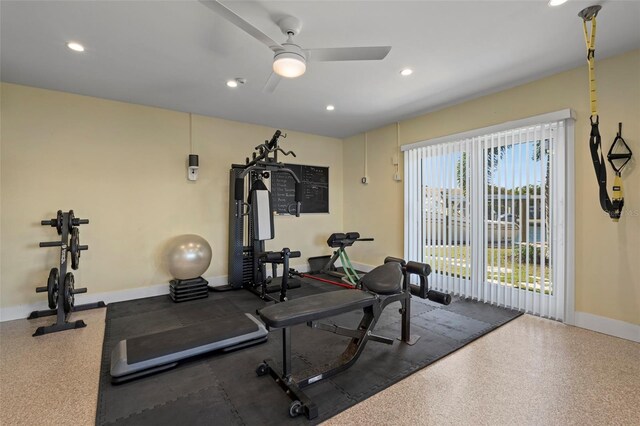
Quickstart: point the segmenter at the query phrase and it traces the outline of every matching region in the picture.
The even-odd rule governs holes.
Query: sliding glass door
[[[430,263],[433,271],[430,281],[433,288],[457,295],[563,320],[564,243],[565,145],[564,121],[554,121],[405,150],[405,258]]]

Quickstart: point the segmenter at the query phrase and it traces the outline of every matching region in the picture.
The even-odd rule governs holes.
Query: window
[[[571,113],[568,110],[403,147],[405,158],[405,258],[431,264],[430,286],[438,290],[547,317],[564,320],[565,307],[567,216],[566,154],[567,126]]]

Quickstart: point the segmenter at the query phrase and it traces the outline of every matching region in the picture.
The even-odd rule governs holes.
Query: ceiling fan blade
[[[203,4],[230,22],[261,42],[274,51],[282,50],[283,48],[279,43],[275,41],[231,10],[219,2],[214,0],[198,0]]]
[[[372,47],[355,47],[333,48],[325,48],[309,49],[305,50],[308,61],[343,61],[366,60],[383,60],[391,50],[391,46],[374,46]]]
[[[272,72],[264,87],[263,88],[263,92],[268,93],[273,93],[275,89],[281,80],[281,76],[280,76],[274,72]]]

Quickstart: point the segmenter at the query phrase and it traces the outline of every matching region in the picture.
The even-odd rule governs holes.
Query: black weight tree
[[[58,210],[56,218],[40,221],[43,226],[48,225],[55,228],[61,237],[61,241],[45,242],[40,242],[39,247],[60,247],[59,268],[54,267],[50,271],[47,286],[35,288],[37,293],[44,292],[48,293],[48,302],[49,310],[33,311],[27,319],[32,319],[47,316],[56,315],[56,322],[48,326],[39,326],[33,336],[37,336],[72,329],[86,327],[86,323],[82,320],[68,321],[70,313],[91,309],[105,307],[105,303],[101,301],[82,305],[75,305],[75,294],[86,293],[87,288],[75,288],[75,280],[72,272],[67,272],[67,267],[70,259],[72,269],[77,270],[79,266],[80,255],[81,251],[87,250],[88,246],[80,244],[78,226],[90,223],[88,219],[80,219],[75,217],[73,210],[66,212]]]

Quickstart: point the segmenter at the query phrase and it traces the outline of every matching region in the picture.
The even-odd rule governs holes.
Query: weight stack
[[[170,281],[170,297],[176,303],[208,297],[208,282],[201,277],[191,279],[181,280],[175,279]]]

